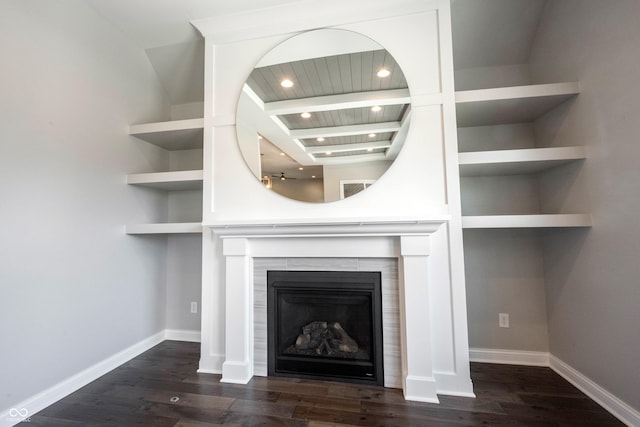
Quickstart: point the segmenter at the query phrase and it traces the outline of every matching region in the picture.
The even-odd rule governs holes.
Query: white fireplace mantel
[[[416,219],[395,219],[391,220],[377,219],[364,219],[360,221],[335,219],[313,220],[300,220],[296,221],[286,220],[263,222],[241,222],[235,223],[227,221],[223,223],[204,224],[221,238],[242,238],[295,237],[370,236],[392,236],[426,234],[432,233],[451,218],[447,215],[435,215],[428,218]]]
[[[434,372],[434,356],[438,357],[431,336],[439,328],[432,320],[429,281],[440,281],[430,271],[431,237],[447,223],[446,217],[437,216],[418,220],[393,220],[381,221],[312,223],[217,224],[208,226],[220,240],[224,264],[224,277],[222,285],[224,289],[224,351],[221,369],[223,382],[245,384],[254,376],[253,301],[253,259],[262,257],[389,258],[398,258],[401,278],[399,282],[402,368],[402,385],[406,400],[438,402],[438,376]],[[448,278],[442,278],[442,283],[447,283]],[[208,339],[203,330],[203,340]]]

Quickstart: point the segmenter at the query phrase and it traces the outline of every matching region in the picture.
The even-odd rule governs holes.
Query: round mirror
[[[384,174],[402,148],[410,122],[410,95],[405,77],[392,56],[382,46],[360,34],[344,30],[324,29],[297,35],[279,45],[262,58],[245,83],[238,105],[236,128],[241,151],[249,168],[268,190],[296,200],[308,202],[333,202],[353,195],[369,187]]]

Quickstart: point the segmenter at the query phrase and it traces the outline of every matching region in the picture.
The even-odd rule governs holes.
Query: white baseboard
[[[549,367],[549,352],[526,351],[510,350],[472,348],[469,351],[470,361],[475,362],[505,364],[521,365],[530,366],[540,366]]]
[[[168,340],[189,342],[193,342],[197,343],[201,342],[201,332],[193,330],[185,330],[165,329],[165,339]]]
[[[640,413],[584,375],[567,364],[551,354],[550,359],[550,366],[553,370],[604,408],[624,423],[630,426],[640,426]]]
[[[199,369],[196,371],[199,373],[205,373],[218,375],[222,374],[222,367],[226,357],[222,354],[206,355],[201,355],[199,363]]]
[[[22,421],[29,416],[38,412],[79,389],[165,340],[165,331],[161,331],[113,355],[80,372],[65,380],[7,409],[0,412],[0,426],[5,427],[10,427]]]

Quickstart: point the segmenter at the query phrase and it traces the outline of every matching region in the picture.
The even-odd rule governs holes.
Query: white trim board
[[[470,348],[470,361],[474,362],[504,364],[531,366],[540,366],[549,367],[549,353],[547,352],[508,350],[474,348]]]
[[[593,381],[558,358],[550,354],[549,363],[550,368],[588,396],[622,422],[630,426],[640,426],[640,412],[636,410]]]
[[[165,340],[176,341],[190,342],[199,343],[201,342],[201,332],[196,330],[185,330],[165,329]]]

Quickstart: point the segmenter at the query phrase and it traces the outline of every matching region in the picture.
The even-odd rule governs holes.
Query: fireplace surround
[[[382,297],[380,272],[324,271],[267,271],[268,351],[268,375],[321,379],[380,385],[384,385],[383,365]]]
[[[438,402],[438,393],[473,397],[468,368],[465,328],[461,330],[453,311],[454,300],[458,296],[451,290],[447,257],[447,219],[435,217],[427,220],[380,221],[364,223],[338,222],[310,223],[242,224],[209,227],[216,244],[215,253],[219,253],[225,263],[219,265],[220,280],[212,283],[220,286],[203,287],[202,350],[199,372],[222,372],[222,382],[245,384],[255,375],[268,375],[257,370],[255,364],[260,351],[254,337],[261,320],[255,318],[254,301],[258,296],[255,289],[253,265],[264,259],[295,259],[340,260],[351,258],[363,260],[378,259],[395,259],[398,267],[399,366],[397,384],[391,383],[384,386],[402,387],[406,399],[429,402]],[[216,309],[205,306],[219,301]]]

